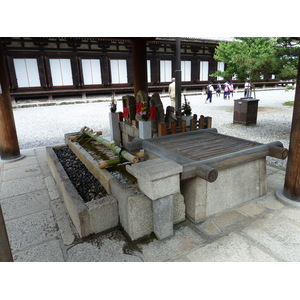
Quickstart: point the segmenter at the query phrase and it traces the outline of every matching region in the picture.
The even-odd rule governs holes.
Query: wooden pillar
[[[147,62],[146,43],[146,39],[140,38],[134,38],[132,41],[132,60],[133,64],[134,84],[134,93],[136,97],[138,90],[144,91],[148,96],[147,70]]]
[[[11,251],[10,245],[7,233],[3,215],[1,205],[0,203],[0,246],[1,244],[0,251],[0,262],[13,262],[13,257]]]
[[[14,119],[11,101],[9,89],[9,84],[7,72],[5,62],[4,54],[2,42],[0,40],[0,156],[2,160],[7,160],[14,159],[20,157],[20,153],[18,141]]]
[[[300,202],[300,61],[299,59],[297,80],[295,98],[291,129],[290,138],[290,142],[288,159],[287,164],[285,180],[283,192],[283,195],[289,199]]]

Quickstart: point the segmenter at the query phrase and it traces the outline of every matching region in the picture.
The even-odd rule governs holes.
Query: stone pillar
[[[152,201],[153,219],[153,223],[154,231],[159,240],[173,235],[173,213],[174,215],[173,208],[173,195],[171,195]]]
[[[110,112],[109,115],[110,133],[111,142],[112,141],[114,141],[116,145],[120,146],[121,138],[119,124],[119,113],[114,113]]]
[[[166,160],[161,158],[157,158],[136,164],[128,165],[126,167],[127,171],[137,178],[139,188],[146,196],[152,200],[153,226],[154,232],[159,240],[161,240],[173,236],[173,220],[174,216],[173,207],[173,195],[180,192],[180,174],[182,171],[182,166],[172,161]]]
[[[151,122],[150,120],[148,121],[139,121],[139,138],[144,139],[148,139],[152,138],[152,133]]]

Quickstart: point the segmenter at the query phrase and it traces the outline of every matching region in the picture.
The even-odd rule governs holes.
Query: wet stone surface
[[[94,199],[103,197],[107,195],[106,191],[96,178],[90,173],[84,165],[70,149],[66,146],[58,149],[54,149],[55,152],[59,160],[66,172],[74,186],[82,198],[84,202],[88,202]]]

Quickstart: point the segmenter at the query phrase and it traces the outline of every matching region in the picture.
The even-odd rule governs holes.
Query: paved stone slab
[[[190,252],[187,256],[188,260],[192,262],[275,262],[276,260],[271,256],[257,247],[253,245],[245,238],[235,233],[231,233],[227,236],[221,237],[221,238],[194,251]]]
[[[273,193],[270,193],[265,196],[257,199],[256,202],[259,205],[266,207],[267,209],[274,210],[279,210],[284,208],[284,204],[283,204],[276,199]]]
[[[172,238],[166,239],[162,241],[154,240],[146,245],[142,245],[138,244],[139,247],[141,247],[143,255],[145,261],[152,262],[161,262],[176,259],[185,252],[190,251],[196,248],[205,243],[205,239],[199,235],[188,226],[184,226],[174,231],[174,235]]]
[[[195,226],[197,227],[205,233],[211,236],[214,236],[227,232],[236,228],[244,221],[248,220],[250,218],[245,215],[235,210],[231,210],[231,211],[226,212],[219,215],[215,217],[213,217],[204,222],[199,225]]]
[[[235,226],[244,221],[248,218],[244,215],[235,210],[233,210],[224,213],[214,218],[213,219],[215,224],[220,230],[224,231],[228,229],[230,227]]]
[[[41,190],[39,191],[35,191],[29,194],[18,195],[7,199],[1,200],[1,202],[4,218],[6,220],[17,218],[34,213],[45,210],[49,209],[49,198],[48,194],[46,190]]]
[[[18,179],[24,178],[25,177],[36,176],[42,173],[38,163],[35,164],[29,165],[23,165],[18,168],[7,169],[4,171],[3,178],[4,181],[8,181]]]
[[[25,166],[29,166],[38,164],[38,160],[36,156],[25,156],[24,158],[16,161],[10,162],[4,164],[4,170],[13,169],[18,169]]]
[[[62,251],[60,247],[59,240],[52,240],[45,243],[32,247],[31,248],[17,253],[13,255],[14,261],[17,262],[64,262],[63,252]]]
[[[55,239],[58,235],[56,224],[54,220],[52,212],[49,209],[44,211],[40,212],[29,215],[19,218],[7,221],[6,226],[12,252],[22,250],[31,246],[33,246],[52,239]]]
[[[286,217],[286,218],[295,222],[300,225],[300,209],[298,208],[290,207],[286,207],[286,208],[282,210],[279,214],[279,216]]]
[[[196,226],[207,235],[210,236],[217,236],[222,234],[222,231],[214,224],[213,219],[211,219],[209,220],[204,222],[200,225]]]
[[[53,200],[50,205],[56,221],[58,225],[61,236],[65,245],[70,245],[74,242],[76,235],[76,230],[71,220],[64,204],[62,200],[59,198],[60,199]]]
[[[267,210],[264,207],[260,206],[255,203],[248,203],[242,206],[237,208],[236,211],[238,211],[247,216],[251,217],[255,217],[265,212]]]
[[[286,261],[290,262],[295,261],[300,261],[300,225],[296,223],[292,222],[288,219],[277,214],[270,213],[262,219],[258,219],[254,222],[248,227],[243,229],[242,232],[244,235],[256,241],[256,243],[267,249],[271,253],[272,253],[282,261]]]
[[[83,243],[77,244],[72,247],[67,251],[68,257],[68,262],[141,262],[140,253],[132,251],[123,251],[126,247],[126,242],[125,237],[121,235],[119,231],[112,231],[112,232],[102,235],[89,241]],[[126,252],[130,254],[124,253]]]
[[[23,194],[30,193],[34,192],[34,191],[46,189],[46,186],[44,180],[41,176],[29,176],[31,177],[26,177],[19,179],[9,181],[5,181],[2,183],[1,190],[0,199],[3,199]]]

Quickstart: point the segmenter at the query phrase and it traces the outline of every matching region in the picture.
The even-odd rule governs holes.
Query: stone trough
[[[162,224],[157,226],[157,214],[152,200],[140,190],[137,184],[125,184],[120,182],[105,169],[100,169],[97,162],[94,159],[85,149],[76,142],[71,142],[68,138],[71,134],[66,134],[66,143],[73,152],[81,161],[107,191],[108,196],[85,203],[73,185],[59,161],[52,147],[46,147],[48,164],[55,180],[60,190],[66,207],[77,231],[81,237],[85,237],[91,234],[102,232],[120,225],[122,226],[132,240],[135,240],[150,235],[153,231],[160,240],[170,235],[168,231],[166,235]],[[173,228],[173,224],[179,223],[185,220],[185,208],[183,196],[180,194],[180,190],[176,187],[172,195],[168,195],[171,200],[171,209],[172,213],[168,226]],[[63,147],[64,145],[56,147]]]

